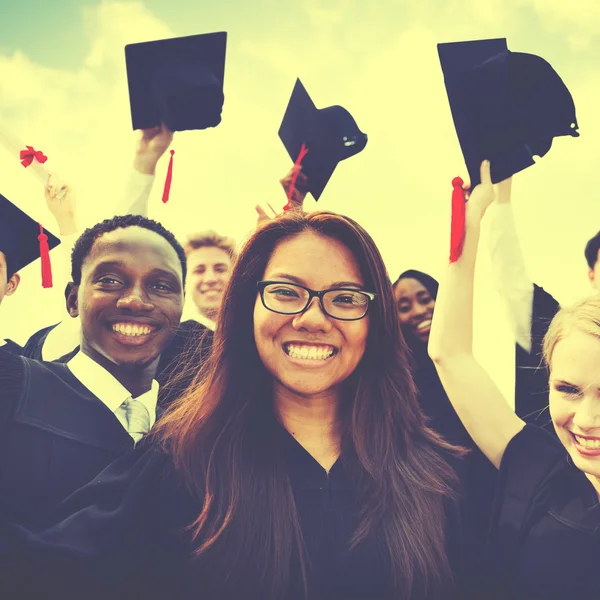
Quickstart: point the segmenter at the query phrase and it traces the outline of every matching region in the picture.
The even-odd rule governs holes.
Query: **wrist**
[[[155,171],[156,165],[160,157],[156,155],[136,155],[133,165],[134,169],[138,171],[143,174],[150,175],[155,175]]]
[[[66,217],[56,218],[59,229],[59,233],[63,236],[67,236],[75,234],[78,230],[76,222],[74,216],[70,216]]]

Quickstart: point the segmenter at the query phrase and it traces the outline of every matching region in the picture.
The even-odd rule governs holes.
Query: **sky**
[[[112,215],[110,210],[125,193],[138,133],[131,129],[123,46],[130,43],[216,31],[228,32],[223,121],[212,130],[177,133],[172,147],[176,150],[171,200],[164,206],[160,200],[168,159],[160,161],[149,214],[182,238],[191,231],[212,228],[243,241],[255,224],[255,203],[286,204],[279,182],[292,164],[276,134],[297,76],[301,79],[318,108],[339,104],[349,110],[370,140],[362,153],[339,164],[318,204],[308,197],[307,210],[328,209],[353,217],[371,233],[380,248],[392,280],[406,268],[417,268],[440,278],[448,259],[451,179],[466,173],[452,121],[437,55],[436,43],[506,36],[510,50],[541,55],[556,69],[574,96],[581,138],[556,138],[550,151],[539,163],[514,177],[512,202],[530,277],[566,304],[590,292],[582,248],[600,227],[600,203],[595,178],[600,166],[600,3],[590,0],[566,3],[560,0],[419,0],[380,0],[368,3],[363,0],[221,0],[217,2],[57,0],[53,3],[31,0],[0,8],[0,123],[49,156],[48,167],[70,183],[77,192],[79,225],[82,229]],[[508,398],[513,393],[512,346],[502,305],[491,286],[484,233],[476,283],[475,351]],[[58,254],[54,262],[56,286],[48,291],[40,288],[38,263],[24,269],[18,294],[3,301],[0,317],[1,334],[22,343],[37,329],[66,317],[62,292],[66,271]],[[41,185],[0,147],[0,192],[52,229]]]

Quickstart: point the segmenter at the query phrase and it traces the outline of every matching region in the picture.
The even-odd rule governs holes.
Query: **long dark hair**
[[[191,526],[198,560],[223,552],[228,570],[223,579],[231,583],[250,571],[271,598],[285,598],[292,580],[300,576],[307,592],[307,565],[292,488],[277,445],[278,421],[273,408],[272,379],[259,359],[253,333],[253,311],[257,296],[256,282],[261,279],[277,243],[306,231],[339,240],[355,255],[367,289],[377,294],[371,310],[367,347],[361,363],[345,383],[347,396],[342,413],[342,458],[355,480],[361,499],[361,521],[351,541],[351,549],[373,534],[382,539],[389,552],[393,578],[400,598],[422,597],[452,587],[452,575],[445,549],[445,503],[456,487],[456,476],[443,455],[455,450],[428,427],[419,406],[384,262],[372,238],[353,219],[327,212],[318,213],[286,215],[261,226],[247,241],[235,265],[220,314],[212,355],[201,375],[157,427],[157,433],[192,492],[203,501],[202,510]]]

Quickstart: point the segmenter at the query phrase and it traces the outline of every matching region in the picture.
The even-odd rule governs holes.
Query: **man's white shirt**
[[[132,394],[112,375],[104,368],[82,352],[78,352],[67,364],[68,369],[89,391],[102,401],[105,405],[115,416],[127,431],[128,427],[123,410],[119,410],[123,405],[132,400]],[[154,425],[156,418],[156,410],[158,398],[159,384],[154,379],[150,390],[134,399],[139,402],[147,409],[149,417],[149,429]]]

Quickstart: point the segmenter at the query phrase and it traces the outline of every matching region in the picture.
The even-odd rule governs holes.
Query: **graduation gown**
[[[498,471],[475,444],[460,420],[443,387],[434,364],[428,355],[426,344],[414,338],[408,332],[405,336],[412,354],[413,366],[413,376],[417,389],[421,408],[429,420],[430,427],[440,434],[449,442],[469,450],[469,454],[455,465],[465,491],[469,517],[465,527],[469,535],[469,545],[474,555],[474,560],[479,560],[489,528],[494,489]]]
[[[597,494],[587,477],[573,465],[562,445],[555,436],[536,426],[529,424],[509,443],[502,460],[493,516],[494,526],[487,555],[489,568],[493,571],[502,600],[564,600],[568,598],[593,598],[598,596],[598,568],[600,564],[600,505]]]
[[[173,339],[167,348],[162,352],[155,379],[160,383],[159,400],[159,406],[165,407],[179,397],[193,379],[197,370],[206,360],[212,349],[213,332],[203,325],[193,320],[188,320],[180,324]],[[26,357],[42,361],[42,348],[48,335],[57,325],[56,324],[38,331],[29,338],[25,345],[22,354]],[[77,348],[56,362],[68,362],[78,350]],[[168,385],[173,379],[177,374],[177,381]]]
[[[109,464],[133,448],[133,440],[109,408],[78,381],[63,363],[42,363],[0,351],[0,513],[2,517],[34,529],[47,525],[56,507],[70,494],[90,481]]]
[[[22,347],[10,339],[5,340],[6,343],[1,346],[0,345],[0,349],[13,354],[21,355],[23,352],[23,347]]]
[[[515,401],[515,411],[517,415],[527,422],[533,423],[545,427],[551,427],[549,414],[547,409],[549,400],[548,379],[548,374],[543,365],[542,352],[543,341],[552,320],[560,308],[558,302],[547,292],[542,288],[534,284],[533,305],[531,325],[531,353],[527,352],[516,344]]]
[[[122,600],[136,598],[147,600],[265,600],[267,585],[258,578],[262,566],[251,556],[247,557],[236,577],[228,579],[224,575],[235,549],[226,547],[216,558],[211,555],[192,561],[190,532],[185,528],[199,513],[202,504],[183,483],[170,458],[163,451],[149,445],[142,451],[135,450],[112,465],[66,502],[60,511],[65,520],[42,534],[32,535],[16,526],[0,522],[0,597],[36,599],[57,598],[64,600]],[[341,458],[328,474],[288,432],[282,428],[271,439],[275,456],[281,457],[289,476],[309,563],[309,600],[366,600],[392,600],[389,556],[379,536],[372,536],[351,552],[346,548],[357,523],[360,496]],[[447,552],[458,580],[464,568],[459,507],[453,502],[447,502]],[[291,587],[285,600],[300,600],[303,596],[298,577],[298,564],[295,559],[292,565]],[[437,598],[448,600],[461,597],[445,589]]]

